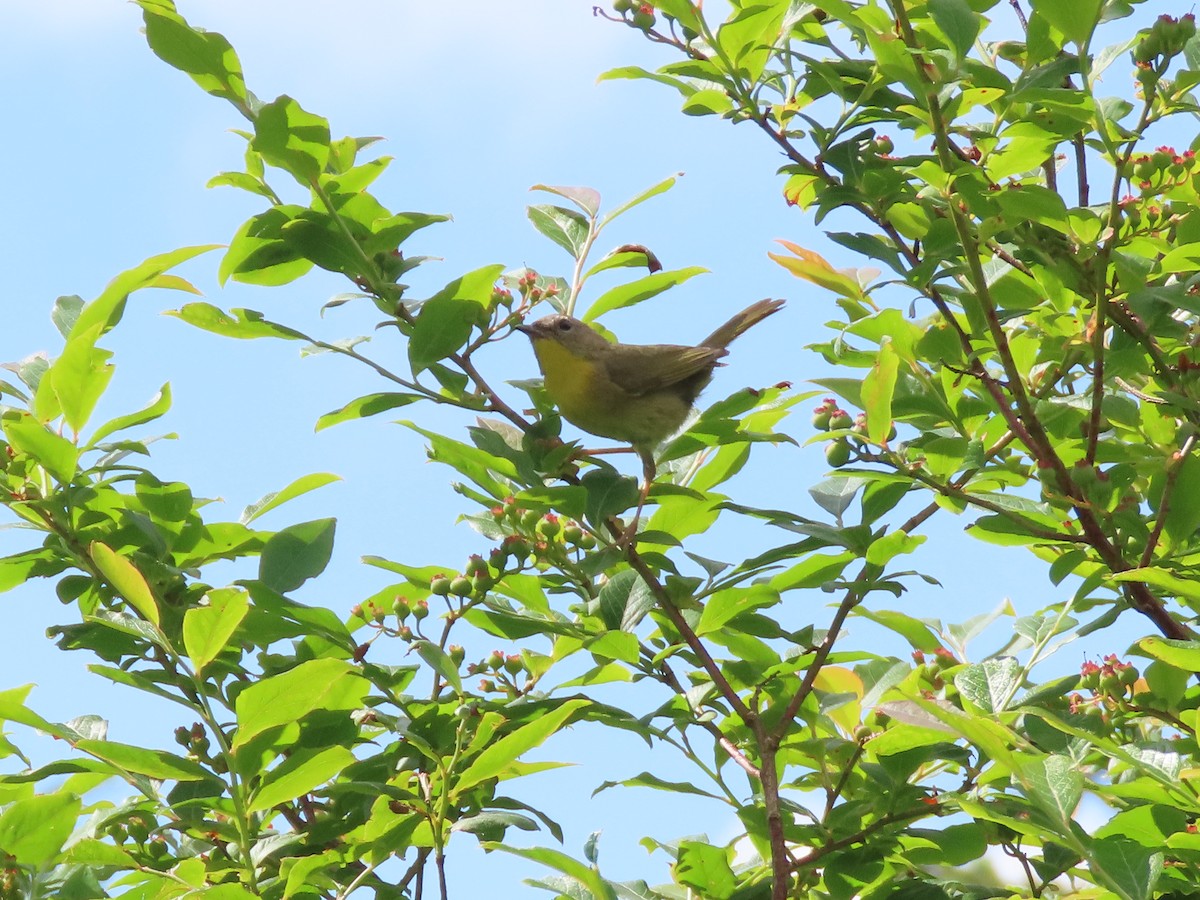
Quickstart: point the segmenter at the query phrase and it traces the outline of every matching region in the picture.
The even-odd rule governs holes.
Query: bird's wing
[[[606,357],[606,370],[609,377],[617,386],[632,395],[637,396],[678,383],[712,368],[728,352],[723,348],[656,345],[629,347],[634,353],[610,352]]]

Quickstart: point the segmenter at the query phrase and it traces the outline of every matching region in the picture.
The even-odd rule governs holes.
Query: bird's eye
[[[572,322],[568,319],[560,319],[557,325],[558,329],[563,332],[570,331],[572,327]]]

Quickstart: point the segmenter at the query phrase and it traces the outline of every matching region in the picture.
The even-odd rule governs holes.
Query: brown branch
[[[773,735],[776,740],[781,739],[791,725],[800,707],[811,692],[818,676],[849,614],[864,599],[859,586],[865,582],[873,568],[869,564],[864,566],[844,596],[821,643],[816,648],[813,661],[806,669],[805,675],[779,721]]]
[[[1076,167],[1077,195],[1077,205],[1083,207],[1089,206],[1089,185],[1087,176],[1086,157],[1086,148],[1083,133],[1081,132],[1074,135],[1071,142],[1074,150]]]
[[[1177,482],[1183,463],[1189,456],[1196,443],[1196,435],[1190,435],[1184,442],[1182,447],[1175,453],[1171,464],[1168,468],[1156,518],[1139,563],[1139,567],[1145,567],[1151,564],[1154,551],[1160,538],[1171,507],[1171,497]]]
[[[889,826],[935,814],[941,810],[940,804],[935,802],[923,808],[915,808],[903,812],[887,814],[876,820],[856,833],[834,840],[814,849],[805,857],[796,861],[795,865],[797,869],[810,867],[829,854],[853,845],[864,842],[877,832]]]
[[[630,540],[625,553],[630,565],[641,577],[657,601],[660,608],[698,658],[700,663],[724,698],[748,726],[757,721],[757,715],[747,706],[738,693],[729,683],[706,647],[686,621],[650,568],[636,551]],[[610,519],[609,526],[617,537],[621,534],[621,530]]]
[[[767,735],[767,740],[761,750],[761,783],[768,827],[772,869],[772,900],[787,900],[790,894],[791,871],[795,864],[787,847],[783,824],[776,753],[779,741]]]

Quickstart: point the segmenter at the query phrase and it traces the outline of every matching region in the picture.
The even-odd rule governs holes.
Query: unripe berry
[[[491,669],[498,670],[503,666],[505,657],[501,650],[493,650],[485,660],[486,666]]]
[[[825,456],[828,463],[835,468],[839,468],[845,465],[849,462],[851,454],[851,449],[848,443],[844,439],[828,442],[825,449]]]
[[[509,655],[505,657],[504,664],[505,671],[513,675],[517,674],[524,670],[524,663],[520,655]]]
[[[488,560],[489,566],[499,572],[503,572],[509,555],[503,546],[497,546],[490,551]]]
[[[433,576],[430,582],[430,590],[432,594],[439,596],[446,596],[450,593],[451,585],[451,580],[443,574]]]
[[[530,552],[530,547],[529,542],[519,535],[510,535],[504,539],[502,546],[515,558],[518,563],[523,562]]]
[[[642,4],[635,9],[632,18],[632,24],[646,32],[653,27],[656,21],[654,13],[653,7],[648,4]]]
[[[853,427],[854,420],[848,412],[841,409],[837,409],[832,413],[828,424],[830,430],[847,430]]]
[[[411,605],[411,612],[414,618],[419,622],[429,615],[428,601],[422,599]]]
[[[451,644],[447,649],[447,653],[451,660],[456,666],[462,664],[465,658],[465,650],[461,645]]]
[[[469,558],[464,570],[466,575],[471,576],[482,573],[487,574],[487,564],[479,554],[472,554]]]
[[[548,539],[553,539],[561,532],[562,527],[557,516],[553,514],[547,514],[537,522],[536,533]]]
[[[450,593],[456,596],[461,597],[469,596],[472,592],[472,584],[470,579],[462,575],[460,575],[452,579],[450,585]]]
[[[821,404],[814,408],[811,421],[812,426],[818,430],[827,430],[830,426],[830,418],[837,409],[836,401],[832,398],[826,398]]]
[[[393,612],[402,623],[409,615],[411,610],[409,602],[407,598],[401,595],[396,597],[393,602]]]
[[[583,530],[579,524],[575,522],[569,522],[563,528],[563,537],[565,541],[576,546],[584,534]]]

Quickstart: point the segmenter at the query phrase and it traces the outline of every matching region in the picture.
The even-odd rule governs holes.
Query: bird
[[[784,300],[763,299],[736,314],[696,346],[661,344],[642,345],[611,342],[580,320],[564,314],[554,314],[514,326],[531,340],[547,393],[565,419],[587,433],[630,444],[643,464],[644,482],[634,520],[628,532],[632,534],[657,471],[653,450],[680,428],[734,339],[784,306]]]

